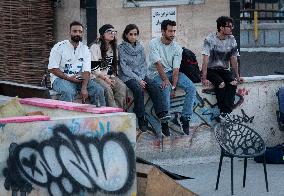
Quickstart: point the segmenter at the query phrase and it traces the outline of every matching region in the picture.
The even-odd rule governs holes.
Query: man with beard
[[[189,123],[192,113],[196,91],[195,87],[192,81],[185,75],[178,70],[180,66],[182,57],[182,49],[177,42],[174,41],[176,30],[176,22],[169,20],[164,20],[161,24],[162,37],[152,39],[149,44],[150,50],[149,58],[150,64],[150,78],[154,78],[154,80],[159,84],[163,94],[163,96],[166,100],[166,105],[167,111],[170,111],[170,98],[175,96],[176,87],[179,87],[185,91],[185,98],[182,112],[180,117],[177,114],[173,122],[179,125],[184,133],[189,136]],[[168,123],[163,123],[166,128],[162,126],[163,134],[166,135],[170,133],[164,130],[168,130]]]
[[[83,104],[89,96],[90,98],[90,103],[99,106],[105,106],[104,89],[100,85],[89,79],[91,70],[91,55],[89,50],[87,46],[82,43],[83,29],[83,25],[76,21],[75,21],[70,24],[70,40],[65,40],[57,43],[52,49],[50,53],[48,68],[51,73],[51,80],[52,88],[56,91],[60,93],[60,100],[65,101],[74,101],[74,98],[78,91],[80,91],[82,98]]]
[[[202,52],[203,56],[202,73],[202,83],[207,86],[211,83],[214,85],[218,107],[220,111],[220,115],[217,119],[217,121],[224,122],[226,119],[228,114],[232,112],[233,108],[235,95],[237,87],[237,83],[243,83],[244,79],[239,76],[238,67],[238,63],[237,58],[239,54],[236,41],[232,34],[233,24],[233,19],[226,16],[222,16],[217,19],[217,32],[214,32],[208,35],[204,41],[203,51]]]

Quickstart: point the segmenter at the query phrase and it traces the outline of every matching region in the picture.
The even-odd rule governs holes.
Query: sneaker
[[[177,113],[175,113],[175,117],[173,118],[172,123],[173,123],[177,126],[180,126],[180,122],[179,121],[180,115]]]
[[[189,124],[190,118],[188,118],[181,116],[180,119],[181,129],[182,127],[183,132],[187,135],[189,135]]]
[[[167,137],[171,135],[170,134],[169,127],[167,122],[163,123],[161,123],[162,133],[165,134],[163,135]]]
[[[146,132],[148,129],[148,123],[145,119],[144,117],[140,117],[140,119],[138,116],[138,124],[139,128],[142,132]]]
[[[226,113],[221,113],[217,118],[216,116],[216,121],[220,123],[225,123],[228,119],[228,114]]]
[[[161,123],[164,123],[170,120],[171,119],[171,115],[169,114],[165,114],[161,117],[160,118]]]
[[[175,125],[179,126],[182,131],[187,135],[189,135],[189,124],[190,118],[188,118],[178,115],[180,114],[175,114],[175,116],[173,120],[172,121]]]

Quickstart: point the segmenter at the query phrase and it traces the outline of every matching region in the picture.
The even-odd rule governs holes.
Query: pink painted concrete
[[[20,99],[20,103],[23,104],[31,105],[35,106],[51,108],[56,108],[74,111],[85,112],[99,114],[110,113],[119,112],[123,112],[123,109],[119,108],[109,107],[97,107],[93,105],[89,104],[82,104],[78,103],[61,101],[57,100],[50,99],[34,98],[27,98],[23,99]]]
[[[50,117],[48,116],[40,115],[36,115],[34,116],[24,116],[12,117],[4,118],[0,118],[0,123],[4,124],[9,123],[21,123],[37,121],[46,121],[50,120]]]

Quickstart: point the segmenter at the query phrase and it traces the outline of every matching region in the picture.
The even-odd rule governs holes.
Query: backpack
[[[184,73],[192,82],[197,83],[201,82],[201,73],[199,68],[198,63],[196,59],[196,55],[190,50],[184,47],[182,48],[183,50],[182,55],[182,59],[180,67],[180,72]]]
[[[266,163],[271,164],[284,164],[284,144],[280,144],[273,147],[267,147],[265,153],[265,155]],[[263,163],[264,161],[263,156],[258,156],[253,158],[258,163]]]
[[[276,112],[277,116],[277,120],[279,125],[279,129],[282,131],[284,131],[284,87],[281,87],[277,93],[276,94],[278,97],[279,109],[280,110]]]

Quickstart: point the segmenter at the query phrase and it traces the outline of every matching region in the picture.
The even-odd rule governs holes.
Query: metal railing
[[[256,13],[257,15],[257,17],[260,22],[284,22],[284,9],[280,11],[270,10],[265,10],[251,9],[247,10],[249,9],[245,10],[240,10],[240,15],[241,13],[240,20],[243,21],[247,21],[251,23],[254,19]]]
[[[242,0],[241,5],[240,16],[240,20],[243,21],[250,22],[250,23],[254,20],[255,16],[255,14],[257,14],[257,18],[259,22],[271,23],[284,22],[284,0]]]

